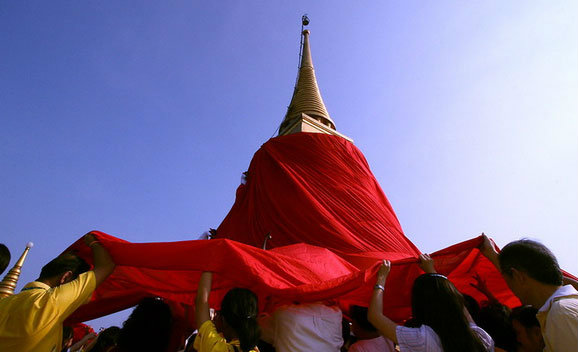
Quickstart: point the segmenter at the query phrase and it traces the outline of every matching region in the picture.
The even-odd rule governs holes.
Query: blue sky
[[[275,133],[290,100],[297,71],[301,14],[309,14],[313,58],[321,93],[338,130],[351,137],[362,150],[394,208],[407,236],[425,253],[474,237],[484,230],[501,246],[524,236],[540,240],[553,250],[564,268],[577,275],[578,215],[578,4],[574,1],[397,2],[387,1],[361,5],[343,1],[220,2],[152,1],[79,2],[5,1],[0,4],[0,239],[18,256],[28,240],[36,244],[23,271],[19,287],[35,278],[42,265],[87,231],[97,229],[134,242],[169,241],[195,238],[209,227],[216,227],[231,207],[241,173],[246,170],[254,152]],[[99,324],[118,323],[119,318],[111,318]]]

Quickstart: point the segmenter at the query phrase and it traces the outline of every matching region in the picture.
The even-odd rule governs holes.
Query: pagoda
[[[279,128],[279,136],[301,132],[322,133],[340,136],[352,142],[352,139],[336,131],[335,122],[331,118],[323,101],[316,79],[310,47],[309,40],[310,30],[302,30],[302,53],[297,82],[295,86],[293,95],[285,116]]]

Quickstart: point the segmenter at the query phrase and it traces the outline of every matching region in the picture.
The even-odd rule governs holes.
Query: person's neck
[[[540,283],[536,283],[533,288],[531,292],[529,303],[537,309],[540,309],[553,294],[557,290],[562,286],[544,284]]]
[[[39,278],[36,280],[35,281],[43,283],[53,288],[57,286],[58,286],[57,281],[56,279],[51,278],[47,278],[43,279]]]

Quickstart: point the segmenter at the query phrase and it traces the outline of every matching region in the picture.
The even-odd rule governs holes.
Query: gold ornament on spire
[[[4,278],[0,284],[0,299],[14,294],[15,289],[21,273],[21,269],[27,256],[29,251],[33,246],[33,242],[28,242],[25,249],[23,253],[12,269],[6,274]]]
[[[294,90],[293,95],[285,116],[279,128],[279,136],[301,132],[320,133],[336,135],[352,141],[350,138],[336,131],[336,127],[325,106],[318,86],[314,70],[309,41],[309,30],[302,30],[302,35],[301,58],[299,68],[297,81]],[[306,15],[302,17],[302,25],[305,26],[309,24],[309,20]]]

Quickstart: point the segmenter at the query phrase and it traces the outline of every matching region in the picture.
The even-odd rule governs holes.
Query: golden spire
[[[305,29],[302,33],[303,37],[303,50],[297,83],[286,115],[279,129],[279,134],[283,135],[286,129],[291,126],[293,122],[300,118],[303,113],[332,129],[335,130],[335,125],[326,108],[323,101],[317,84],[311,54],[309,42],[309,31]]]
[[[33,242],[28,242],[25,249],[23,253],[12,269],[6,274],[4,278],[0,284],[0,299],[14,294],[14,291],[20,275],[21,273],[21,269],[27,256],[29,251],[33,246]]]

